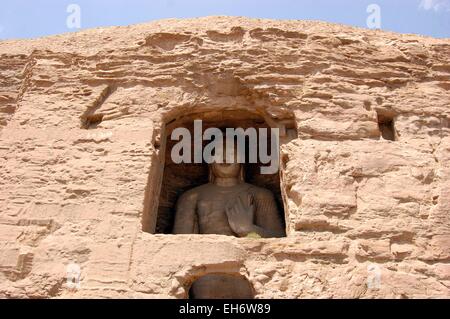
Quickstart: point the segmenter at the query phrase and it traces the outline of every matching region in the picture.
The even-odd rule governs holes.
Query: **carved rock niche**
[[[210,274],[199,278],[192,285],[189,291],[189,299],[254,299],[254,293],[253,288],[250,283],[245,277],[240,275],[220,274]]]
[[[274,119],[266,115],[246,110],[225,110],[223,111],[208,111],[180,116],[168,121],[161,129],[160,161],[163,168],[162,178],[157,186],[152,181],[151,193],[147,194],[146,202],[149,203],[143,218],[143,230],[150,233],[171,234],[173,228],[175,213],[175,207],[178,199],[184,192],[208,182],[208,167],[207,163],[196,164],[174,163],[171,158],[172,147],[180,141],[171,141],[172,130],[181,127],[187,128],[194,137],[194,120],[202,120],[203,132],[211,126],[225,131],[225,128],[255,128],[259,133],[259,128],[279,127],[280,131],[280,146],[297,137],[294,118]],[[260,172],[261,163],[245,164],[245,182],[271,190],[275,196],[279,211],[284,223],[285,219],[284,209],[285,207],[280,184],[280,174],[265,175]],[[204,146],[210,142],[205,141]],[[268,143],[270,149],[270,139]]]

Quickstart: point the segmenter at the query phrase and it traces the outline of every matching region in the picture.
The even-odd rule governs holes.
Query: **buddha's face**
[[[238,177],[240,173],[241,168],[241,164],[237,163],[213,163],[212,165],[212,169],[213,173],[216,177],[227,178]]]
[[[222,150],[217,153],[215,157],[217,159],[221,159],[216,161],[211,164],[213,174],[217,177],[226,178],[239,177],[241,169],[241,165],[238,161],[238,157],[237,155],[238,151],[236,146],[234,153],[234,158],[227,158],[225,150]]]

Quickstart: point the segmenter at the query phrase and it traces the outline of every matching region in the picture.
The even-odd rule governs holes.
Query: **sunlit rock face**
[[[0,297],[36,298],[85,297],[188,298],[192,285],[201,278],[217,274],[240,278],[249,285],[249,298],[384,298],[450,297],[450,40],[365,30],[320,22],[266,20],[220,17],[187,20],[167,20],[127,27],[102,28],[38,39],[0,42]],[[186,118],[199,118],[214,122],[227,121],[231,125],[263,122],[296,133],[281,144],[280,176],[263,182],[274,192],[284,214],[286,237],[269,239],[215,235],[170,235],[170,217],[178,194],[205,181],[203,167],[174,168],[167,159],[167,133]],[[158,231],[158,211],[168,231]]]

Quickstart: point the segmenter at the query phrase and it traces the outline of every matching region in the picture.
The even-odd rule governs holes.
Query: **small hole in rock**
[[[394,118],[391,116],[384,115],[378,113],[378,124],[379,128],[382,138],[386,140],[395,141],[396,139],[396,133],[395,129]]]
[[[103,114],[93,114],[87,116],[85,122],[84,127],[88,129],[97,127],[103,120],[104,116]]]
[[[439,196],[433,196],[433,204],[436,205],[438,204],[439,200]]]

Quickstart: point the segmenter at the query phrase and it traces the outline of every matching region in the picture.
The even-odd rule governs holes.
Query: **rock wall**
[[[167,20],[127,27],[102,28],[38,39],[0,42],[0,296],[19,298],[102,297],[186,298],[190,284],[198,277],[210,273],[242,274],[252,283],[256,298],[299,298],[450,297],[450,40],[365,30],[320,22],[267,20],[225,17],[211,17],[191,20]],[[165,124],[185,114],[226,110],[249,110],[278,122],[294,114],[298,137],[282,147],[281,186],[285,202],[287,237],[279,239],[241,239],[222,236],[171,235],[153,234],[141,230],[145,214],[152,216],[161,176],[161,133]],[[381,138],[379,118],[392,119],[396,137],[394,141]],[[67,267],[74,262],[81,268],[79,287],[67,283]]]

